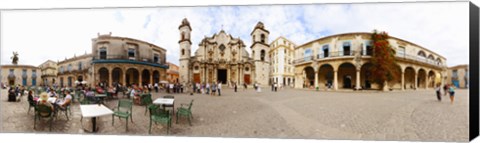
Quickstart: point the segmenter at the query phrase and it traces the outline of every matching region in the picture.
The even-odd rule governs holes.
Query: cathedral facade
[[[180,35],[179,45],[180,45],[180,67],[179,71],[180,75],[180,83],[184,84],[199,83],[208,83],[219,82],[230,85],[234,83],[241,84],[245,83],[250,84],[257,83],[267,85],[268,83],[268,79],[269,63],[268,58],[265,57],[268,51],[269,45],[267,44],[269,32],[264,29],[263,23],[259,22],[255,27],[251,33],[253,43],[250,47],[252,50],[252,56],[245,50],[246,46],[241,38],[236,38],[222,30],[210,37],[206,37],[198,44],[198,48],[195,52],[193,56],[190,55],[192,43],[190,37],[192,29],[187,19],[184,19],[179,27]]]

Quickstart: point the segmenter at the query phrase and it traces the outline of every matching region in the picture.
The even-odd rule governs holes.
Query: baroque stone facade
[[[3,65],[0,67],[1,71],[1,81],[4,85],[8,85],[13,86],[13,85],[32,86],[38,86],[43,84],[41,78],[42,72],[39,67],[28,65]]]
[[[246,46],[240,38],[236,38],[222,30],[210,37],[206,37],[198,44],[199,48],[195,51],[194,56],[190,56],[191,44],[190,35],[192,30],[187,19],[184,19],[179,27],[180,33],[180,39],[179,43],[180,47],[180,83],[210,83],[219,81],[223,84],[230,84],[234,83],[241,84],[251,84],[255,82],[262,84],[268,84],[269,59],[266,56],[269,47],[267,43],[268,39],[268,31],[263,28],[263,23],[259,22],[251,34],[252,36],[253,44],[249,47],[252,48],[253,57],[251,57],[245,48]]]

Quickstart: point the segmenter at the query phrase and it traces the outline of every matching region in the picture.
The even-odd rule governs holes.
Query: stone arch
[[[404,77],[405,83],[404,88],[407,89],[415,89],[415,75],[416,73],[414,68],[410,66],[407,66],[404,71]]]
[[[397,76],[399,77],[392,77],[394,78],[390,81],[388,83],[390,89],[400,89],[401,91],[402,86],[401,79],[402,67],[400,65],[396,64],[395,65],[395,66],[399,75]]]
[[[153,82],[155,83],[159,83],[160,81],[160,72],[158,70],[154,70],[152,75],[153,77]]]
[[[106,84],[104,85],[109,85],[109,76],[110,78],[109,74],[109,70],[105,67],[101,67],[98,71],[99,75],[99,82],[104,83]]]
[[[304,75],[304,83],[303,87],[306,88],[313,86],[314,86],[315,75],[315,71],[313,67],[309,66],[308,66],[303,69]]]
[[[360,84],[362,89],[377,89],[379,88],[378,85],[374,84],[372,80],[371,81],[372,72],[371,74],[371,69],[373,66],[373,64],[369,62],[368,62],[364,64],[363,64],[360,69]]]
[[[428,80],[428,87],[431,88],[435,88],[437,84],[436,79],[436,75],[435,71],[431,70],[428,72],[428,78],[427,76]]]
[[[134,84],[139,85],[139,71],[135,68],[129,68],[128,70],[127,68],[125,75],[126,73],[126,81],[125,79],[126,83],[124,84],[128,85],[130,85]]]
[[[425,69],[421,68],[420,68],[417,73],[418,73],[417,80],[418,89],[419,88],[426,88],[426,84],[427,74]]]
[[[123,84],[125,83],[121,83],[124,81],[123,76],[123,70],[121,69],[122,68],[117,67],[113,68],[112,73],[112,82],[114,83],[118,83]]]
[[[333,87],[334,77],[334,69],[332,65],[328,64],[324,64],[320,66],[319,65],[318,72],[318,83],[319,87],[323,87],[323,86],[327,88],[329,87]]]
[[[143,69],[142,72],[142,77],[141,75],[142,79],[142,85],[149,85],[147,84],[151,83],[150,78],[151,75],[149,70],[147,69]]]
[[[355,87],[356,79],[356,66],[353,64],[349,62],[343,62],[345,63],[341,63],[338,67],[338,87],[344,88],[347,89],[351,89]]]

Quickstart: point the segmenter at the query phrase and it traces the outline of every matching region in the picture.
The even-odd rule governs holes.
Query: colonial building
[[[372,33],[347,33],[324,37],[301,45],[295,48],[295,54],[296,60],[294,61],[295,69],[295,88],[313,88],[318,87],[323,90],[329,87],[336,89],[379,89],[378,85],[373,83],[368,79],[372,75],[369,70],[372,65],[370,61],[373,52],[372,43],[370,38]],[[411,89],[422,89],[433,88],[437,83],[444,84],[444,79],[447,75],[446,70],[446,58],[430,50],[413,43],[394,37],[387,39],[396,52],[397,67],[402,77],[387,84],[387,88],[400,90]]]
[[[83,83],[81,82],[87,81],[87,83],[92,83],[90,79],[91,79],[91,75],[89,73],[89,69],[91,68],[92,54],[83,54],[85,55],[77,56],[75,55],[71,58],[66,59],[57,63],[58,70],[57,71],[57,80],[60,82],[56,85],[73,87],[74,86],[78,83]]]
[[[279,37],[271,43],[270,46],[269,56],[270,60],[270,78],[271,83],[278,83],[279,85],[288,86],[293,86],[294,80],[295,82],[294,75],[294,64],[293,66],[294,56],[295,44],[289,40],[284,37]]]
[[[176,65],[172,63],[168,62],[167,62],[169,69],[168,67],[167,74],[167,81],[171,83],[175,83],[179,82],[179,67]]]
[[[262,23],[258,23],[251,34],[253,42],[252,47],[253,58],[251,58],[245,48],[246,46],[240,38],[236,38],[222,30],[210,37],[206,37],[199,43],[199,47],[195,52],[193,56],[190,55],[192,43],[190,37],[192,29],[187,19],[184,19],[179,27],[180,35],[180,39],[179,43],[180,47],[180,83],[199,83],[210,82],[208,83],[219,81],[224,84],[236,83],[241,84],[245,83],[249,84],[256,82],[263,84],[268,84],[269,59],[266,56],[269,46],[267,43],[268,39],[268,31],[265,30]]]
[[[44,85],[51,86],[56,83],[57,83],[57,63],[51,60],[49,60],[39,65],[38,69],[39,68],[40,68],[42,75],[41,73],[41,78],[43,82]]]
[[[131,38],[111,36],[111,34],[106,35],[100,35],[96,38],[92,39],[92,43],[91,66],[88,70],[90,83],[94,84],[103,83],[109,86],[113,86],[115,82],[124,85],[129,85],[133,84],[140,85],[153,84],[162,80],[166,80],[167,75],[165,71],[169,68],[166,62],[166,51],[165,49],[150,43]]]
[[[449,67],[448,70],[448,75],[446,80],[448,84],[450,84],[455,86],[458,88],[468,88],[469,82],[469,69],[468,65],[456,65],[458,66]]]
[[[42,82],[41,78],[42,72],[40,68],[30,65],[4,65],[0,66],[2,78],[1,76],[1,81],[3,84],[12,86],[12,85],[33,86],[39,86],[43,83]]]

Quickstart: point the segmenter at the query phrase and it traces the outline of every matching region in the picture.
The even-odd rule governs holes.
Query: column
[[[108,73],[109,73],[108,77],[109,76],[108,84],[105,86],[113,86],[112,81],[112,76],[113,78],[112,74],[113,76],[112,71],[110,68]]]
[[[129,83],[126,83],[126,77],[127,79],[126,75],[126,71],[124,70],[123,69],[124,73],[120,76],[123,76],[123,80],[122,83],[123,81],[122,85],[125,86]]]
[[[150,82],[148,83],[152,83],[152,87],[154,85],[153,76],[153,71],[152,70],[148,71],[150,72],[150,81],[149,79]]]
[[[91,83],[91,87],[95,87],[96,78],[95,77],[95,72],[96,74],[95,68],[95,64],[93,64],[92,67],[92,73],[91,78],[92,76],[91,80],[92,78],[90,85]],[[60,83],[59,81],[58,83]]]
[[[404,90],[405,90],[405,83],[404,76],[405,72],[402,72],[401,75],[401,89]]]
[[[317,88],[318,86],[318,72],[314,72],[315,74],[315,81],[314,79],[315,83],[314,81],[314,87]],[[281,80],[283,80],[282,78]]]
[[[415,91],[418,87],[418,74],[419,73],[415,72],[415,81],[414,85]]]
[[[430,79],[429,78],[427,73],[425,80],[426,84],[425,82],[425,89],[428,89],[428,84]]]
[[[338,76],[337,78],[338,75],[336,69],[334,72],[334,84],[333,82],[334,86],[334,89],[337,90],[338,90]]]
[[[358,90],[361,89],[360,82],[360,70],[356,70],[356,87],[354,87]]]
[[[140,70],[139,75],[139,84],[137,85],[142,86],[143,86],[143,70],[144,69]]]

